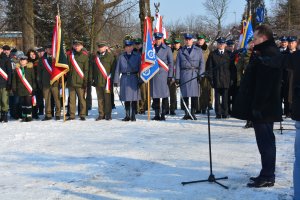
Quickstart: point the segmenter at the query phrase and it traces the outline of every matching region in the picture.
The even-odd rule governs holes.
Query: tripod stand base
[[[189,184],[197,183],[206,182],[215,183],[226,189],[228,189],[230,188],[224,185],[217,181],[219,180],[223,180],[228,179],[227,175],[226,177],[216,178],[215,177],[212,173],[208,178],[209,179],[203,180],[198,180],[194,181],[184,182],[181,183],[183,186]]]

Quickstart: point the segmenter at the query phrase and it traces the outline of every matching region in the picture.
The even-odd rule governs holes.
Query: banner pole
[[[62,104],[63,108],[63,120],[65,123],[66,119],[65,106],[65,88],[64,75],[62,77],[62,91],[63,105]]]
[[[148,100],[147,98],[148,102],[148,121],[150,121],[150,79],[147,84],[147,89],[148,87],[147,91],[148,93],[147,97],[148,95]]]

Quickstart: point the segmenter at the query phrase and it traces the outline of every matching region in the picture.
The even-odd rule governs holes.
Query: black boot
[[[197,120],[197,117],[195,115],[196,109],[194,108],[192,108],[191,111],[192,118],[193,120]]]
[[[125,105],[125,108],[126,114],[125,118],[122,119],[122,121],[130,121],[130,103],[128,107],[128,105]]]
[[[4,123],[7,123],[8,121],[8,112],[3,112],[4,114],[3,113],[3,118],[2,119]]]
[[[253,126],[252,122],[251,121],[247,121],[245,127],[244,125],[244,129],[252,128]]]
[[[1,111],[0,122],[3,122],[4,114],[5,113]]]
[[[160,121],[165,121],[166,120],[165,115],[166,115],[166,111],[164,110],[162,110],[162,112],[161,116]]]
[[[132,108],[131,117],[131,121],[136,121],[136,117],[135,117],[137,113],[137,102],[132,102]]]
[[[155,109],[155,116],[151,119],[154,120],[159,121],[160,119],[159,111],[161,111],[159,109]]]

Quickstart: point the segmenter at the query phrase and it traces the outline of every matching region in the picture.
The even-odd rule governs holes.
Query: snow
[[[16,121],[10,121],[6,124],[0,124],[0,175],[0,200],[29,199],[74,200],[85,199],[92,200],[96,199],[105,200],[119,199],[130,200],[140,199],[183,200],[278,200],[292,200],[293,184],[292,179],[294,156],[294,131],[284,131],[283,136],[276,130],[277,150],[276,183],[273,188],[251,189],[246,187],[249,177],[257,175],[260,169],[260,159],[255,140],[253,129],[246,130],[241,128],[246,122],[234,119],[222,120],[217,120],[212,116],[211,123],[213,162],[213,171],[216,177],[228,176],[230,179],[219,181],[229,187],[229,191],[216,184],[206,183],[199,183],[182,186],[180,182],[208,178],[209,168],[207,125],[207,117],[203,115],[198,115],[198,121],[182,121],[183,112],[178,110],[175,117],[168,116],[166,122],[147,121],[147,115],[137,115],[137,122],[122,122],[125,113],[120,101],[116,101],[117,109],[113,110],[113,121],[95,121],[97,115],[97,104],[94,98],[92,110],[84,123],[78,119],[69,122],[55,121],[23,123]],[[294,128],[292,120],[284,120],[284,128]],[[274,128],[280,128],[277,123]]]

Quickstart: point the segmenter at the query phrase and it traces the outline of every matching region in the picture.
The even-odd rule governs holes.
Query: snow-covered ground
[[[272,188],[256,189],[250,189],[246,187],[249,177],[257,175],[260,169],[260,161],[253,130],[242,129],[244,122],[233,119],[223,120],[215,120],[213,116],[211,123],[213,158],[213,169],[216,177],[229,176],[228,180],[220,181],[229,187],[228,191],[218,185],[207,183],[200,183],[182,186],[180,182],[208,178],[209,172],[207,125],[207,116],[199,115],[197,121],[181,121],[182,111],[177,111],[177,117],[168,117],[165,122],[147,121],[147,116],[137,116],[137,122],[121,122],[124,112],[120,102],[116,101],[117,109],[113,111],[113,120],[96,122],[97,108],[94,99],[93,109],[85,122],[77,120],[69,122],[56,121],[23,123],[16,121],[10,121],[6,124],[0,124],[0,200],[43,199],[59,200],[64,199],[76,200],[81,199],[96,200],[129,199],[198,200],[291,200],[293,192],[292,183],[292,178],[294,155],[294,131],[285,131],[283,135],[276,131],[277,151],[276,185]],[[293,128],[293,123],[290,119],[284,122],[284,128]],[[280,127],[276,123],[275,128]]]

